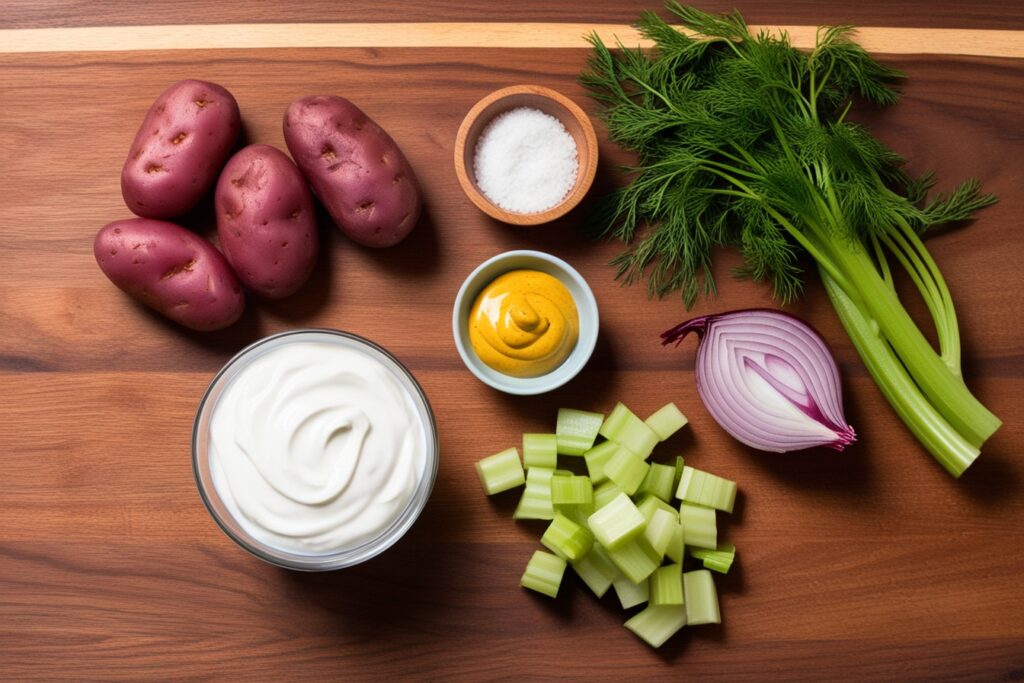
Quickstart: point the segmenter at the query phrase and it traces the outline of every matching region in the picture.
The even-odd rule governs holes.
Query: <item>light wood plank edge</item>
[[[170,50],[285,48],[578,48],[587,46],[582,37],[595,30],[606,43],[619,39],[627,46],[648,45],[634,28],[625,25],[570,23],[290,23],[286,24],[232,24],[89,27],[0,30],[0,53],[91,52]],[[858,40],[868,51],[893,54],[926,54],[1024,58],[1024,31],[984,29],[861,27],[857,35]],[[810,26],[787,26],[774,29],[787,31],[796,47],[813,47],[816,29]],[[762,27],[752,26],[754,32]]]

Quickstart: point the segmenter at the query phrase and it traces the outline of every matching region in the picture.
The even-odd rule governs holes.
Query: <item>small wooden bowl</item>
[[[549,222],[566,214],[580,202],[589,189],[595,177],[598,157],[597,139],[592,123],[580,107],[563,95],[546,87],[531,85],[520,85],[504,88],[493,92],[476,103],[463,120],[456,138],[454,156],[457,177],[465,193],[478,208],[493,218],[514,225],[537,225]],[[499,114],[523,106],[539,110],[558,119],[575,141],[579,165],[575,184],[567,196],[557,205],[543,212],[521,213],[510,212],[495,205],[479,190],[474,171],[474,153],[479,136],[490,121]]]

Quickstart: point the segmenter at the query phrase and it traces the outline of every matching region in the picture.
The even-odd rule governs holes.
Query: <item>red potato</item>
[[[182,214],[194,207],[212,186],[236,142],[240,129],[240,114],[234,97],[221,85],[197,80],[184,80],[171,85],[154,102],[135,137],[122,170],[121,179],[122,194],[127,207],[136,215],[152,218],[169,218]]]
[[[284,153],[269,145],[255,144],[243,148],[230,159],[221,174],[215,190],[215,205],[219,240],[225,256],[244,286],[251,291],[268,298],[283,298],[297,291],[309,277],[315,264],[318,247],[317,227],[312,198],[305,180],[295,165]]]
[[[285,140],[292,157],[341,231],[358,243],[371,247],[391,247],[406,237],[416,225],[421,211],[420,189],[412,168],[393,139],[376,123],[350,101],[338,96],[310,96],[293,101],[285,115],[283,125]]]
[[[134,298],[184,326],[201,331],[211,331],[229,326],[241,316],[244,308],[244,295],[237,279],[227,262],[212,244],[188,230],[173,223],[142,218],[114,221],[100,230],[94,241],[94,255],[102,271],[118,287]]]

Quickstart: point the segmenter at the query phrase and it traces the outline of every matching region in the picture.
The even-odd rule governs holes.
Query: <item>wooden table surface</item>
[[[642,287],[621,288],[607,263],[621,246],[588,242],[577,234],[584,209],[547,228],[517,229],[491,222],[459,190],[451,161],[455,131],[469,106],[496,87],[525,82],[557,88],[594,112],[575,79],[587,54],[571,24],[622,27],[650,2],[605,0],[573,3],[366,2],[240,0],[139,3],[12,0],[0,12],[0,444],[0,680],[290,680],[707,677],[720,680],[943,679],[1020,680],[1024,675],[1024,465],[1024,359],[1021,214],[1024,201],[1024,3],[915,1],[737,2],[751,23],[797,27],[837,21],[906,31],[865,30],[865,39],[899,54],[884,60],[910,74],[901,105],[859,115],[879,136],[912,159],[913,170],[936,169],[942,188],[973,174],[1002,199],[974,224],[928,241],[959,306],[969,386],[1006,422],[961,481],[953,481],[916,445],[872,384],[816,282],[791,310],[821,329],[840,361],[848,414],[861,438],[849,451],[767,455],[738,446],[713,423],[694,392],[692,342],[676,350],[659,347],[658,333],[688,316],[679,300],[649,301]],[[214,80],[231,89],[240,104],[247,139],[283,147],[280,118],[291,99],[316,92],[349,96],[392,133],[419,173],[426,200],[426,215],[408,241],[383,252],[359,248],[325,223],[322,256],[309,285],[287,302],[251,302],[241,322],[226,331],[201,335],[180,329],[131,302],[105,279],[92,258],[92,238],[104,223],[129,216],[119,194],[119,169],[136,127],[156,94],[182,77]],[[249,557],[220,532],[201,504],[191,474],[189,440],[195,407],[212,375],[237,350],[266,334],[303,326],[331,326],[367,336],[393,351],[419,378],[436,411],[441,443],[440,472],[432,498],[413,531],[383,556],[351,569],[322,575],[286,572]],[[735,570],[719,582],[724,625],[691,629],[655,653],[626,631],[613,593],[598,601],[573,577],[556,603],[517,588],[522,567],[537,545],[540,527],[510,520],[515,495],[485,499],[473,473],[473,460],[517,442],[520,432],[549,429],[559,405],[607,411],[620,398],[642,414],[675,400],[691,418],[689,433],[672,444],[692,464],[737,480],[743,492],[736,515],[723,519],[723,533],[741,549]],[[479,261],[513,247],[545,250],[568,260],[591,282],[602,312],[601,341],[587,369],[567,387],[540,398],[503,396],[483,386],[465,370],[450,339],[450,310],[459,283]],[[737,256],[724,252],[718,262],[721,294],[694,313],[772,304],[762,286],[727,279]],[[602,163],[594,195],[617,182],[616,164],[628,161],[600,129]],[[191,30],[181,24],[291,24],[243,40],[244,28]],[[515,47],[534,35],[572,47]],[[335,47],[281,47],[281,39],[308,46],[311,34]],[[201,210],[188,223],[208,232],[210,220]]]

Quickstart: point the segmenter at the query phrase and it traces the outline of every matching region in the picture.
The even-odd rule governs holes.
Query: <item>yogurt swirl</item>
[[[221,394],[211,418],[209,460],[213,486],[236,520],[254,539],[293,552],[321,554],[352,548],[377,537],[400,516],[412,498],[424,473],[427,449],[426,429],[409,393],[387,366],[367,353],[329,343],[299,342],[276,347],[241,370]]]

